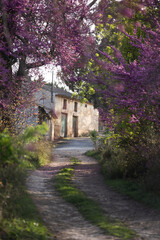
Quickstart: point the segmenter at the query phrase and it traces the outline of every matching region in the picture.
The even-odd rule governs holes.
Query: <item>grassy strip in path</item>
[[[54,180],[55,180],[55,187],[56,189],[66,201],[76,206],[79,211],[85,219],[104,230],[104,232],[113,236],[119,237],[126,240],[129,239],[133,239],[136,235],[134,231],[129,229],[128,227],[121,223],[117,221],[113,221],[108,218],[103,213],[103,209],[101,209],[99,205],[96,202],[89,198],[81,191],[75,186],[72,184],[71,180],[74,174],[74,167],[78,162],[77,158],[72,158],[71,160],[73,164],[73,167],[64,168],[60,170],[60,171]]]

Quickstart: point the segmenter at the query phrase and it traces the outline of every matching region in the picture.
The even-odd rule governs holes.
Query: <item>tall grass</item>
[[[23,135],[17,136],[12,136],[6,131],[0,134],[0,202],[0,240],[25,240],[29,239],[40,240],[45,240],[49,239],[51,235],[47,229],[42,221],[36,208],[30,196],[27,192],[25,186],[25,180],[27,175],[28,169],[34,169],[37,167],[47,163],[50,161],[51,153],[51,146],[49,142],[42,141],[42,137],[46,129],[46,125],[42,125],[35,128],[30,128],[25,131]]]

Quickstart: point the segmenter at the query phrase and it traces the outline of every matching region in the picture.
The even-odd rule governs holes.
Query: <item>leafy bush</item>
[[[0,133],[0,167],[5,167],[5,165],[16,163],[18,162],[17,150],[14,148],[13,144],[13,140],[11,136],[7,133],[7,131],[2,132],[4,133]]]
[[[16,197],[17,190],[22,183],[24,179],[25,173],[25,168],[28,167],[38,166],[45,162],[45,158],[49,159],[48,158],[47,154],[50,154],[51,150],[47,149],[48,145],[46,143],[44,147],[43,141],[35,142],[43,136],[47,129],[46,125],[44,124],[39,126],[27,128],[24,133],[18,136],[11,136],[6,130],[0,134],[0,181],[1,185],[0,192],[1,200],[0,204],[4,206],[3,207],[7,205],[8,199]],[[30,141],[31,143],[36,145],[35,146],[36,151],[26,149]],[[13,196],[10,195],[14,192]]]
[[[25,183],[26,172],[26,168],[34,168],[43,164],[45,164],[50,160],[51,156],[51,145],[48,141],[43,141],[42,139],[48,127],[44,124],[39,126],[27,128],[24,133],[18,136],[12,136],[6,131],[0,134],[0,212],[1,214],[0,219],[2,223],[0,227],[0,235],[2,231],[3,236],[5,237],[1,239],[13,239],[17,240],[22,239],[39,239],[44,240],[48,239],[48,234],[47,230],[41,222],[39,218],[35,219],[38,214],[29,196],[26,192],[24,187]]]
[[[106,130],[106,135],[105,140],[102,144],[101,148],[101,157],[100,162],[102,166],[102,172],[109,178],[138,178],[145,187],[146,189],[155,191],[160,190],[160,183],[159,185],[160,177],[160,147],[159,130],[152,125],[148,123],[142,123],[138,124],[133,127],[130,125],[125,125],[123,130],[123,134],[116,134],[121,131],[119,131],[118,127],[120,128],[123,126],[118,126],[115,130],[116,133],[112,132],[108,133]]]
[[[52,143],[46,140],[39,140],[38,142],[34,143],[27,144],[26,149],[27,147],[29,157],[28,159],[33,165],[37,167],[48,163],[50,162],[52,155],[52,150],[51,152],[52,147]]]
[[[101,156],[101,158],[100,162],[102,166],[102,173],[108,178],[119,178],[123,177],[123,156],[124,155],[120,156],[120,152],[116,149],[116,147],[114,143],[106,145],[105,148],[103,148]]]
[[[159,191],[160,193],[160,150],[157,145],[157,149],[156,147],[154,154],[147,163],[147,170],[142,180],[143,180],[143,184],[146,190],[151,191]]]
[[[43,135],[44,137],[46,133],[48,129],[48,128],[47,124],[43,123],[43,124],[35,126],[36,127],[28,127],[24,132],[24,133],[19,136],[19,139],[21,143],[24,143],[35,142],[43,138]]]
[[[90,133],[90,137],[94,145],[95,150],[97,150],[98,146],[98,132],[96,130],[92,130]]]

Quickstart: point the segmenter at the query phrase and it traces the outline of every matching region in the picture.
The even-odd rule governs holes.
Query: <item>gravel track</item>
[[[64,201],[54,189],[54,181],[50,180],[54,178],[60,169],[70,165],[70,157],[76,157],[83,162],[79,165],[75,167],[75,176],[72,181],[77,185],[77,187],[86,193],[90,197],[97,201],[104,210],[104,213],[113,218],[119,219],[130,226],[131,228],[135,230],[140,237],[139,237],[134,240],[160,240],[160,212],[148,208],[124,196],[115,192],[106,186],[100,173],[99,167],[96,161],[91,158],[84,156],[83,153],[93,147],[89,139],[83,138],[75,138],[77,139],[65,142],[61,144],[55,149],[53,151],[54,158],[50,165],[41,168],[31,173],[27,180],[27,188],[33,199],[46,225],[54,235],[53,239],[62,240],[117,240],[116,237],[107,236],[98,228],[84,220],[75,207]]]

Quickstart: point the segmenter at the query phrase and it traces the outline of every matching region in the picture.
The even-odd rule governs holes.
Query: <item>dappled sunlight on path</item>
[[[86,164],[87,158],[90,163],[90,158],[84,156],[80,156],[79,159],[82,160],[82,164],[76,167],[75,172],[75,176],[73,182],[77,185],[79,189],[86,193],[88,197],[90,197],[97,201],[104,210],[107,215],[113,218],[119,219],[126,223],[140,235],[141,239],[150,240],[160,240],[160,212],[156,211],[141,204],[133,200],[126,196],[124,196],[114,191],[104,183],[102,175],[100,174],[100,170],[95,161],[95,164]],[[84,160],[85,157],[85,162]]]
[[[107,186],[106,186],[100,173],[100,168],[95,159],[87,157],[83,155],[84,151],[83,147],[78,148],[76,144],[76,152],[74,147],[71,147],[74,142],[70,141],[71,146],[67,149],[67,144],[63,144],[53,151],[54,153],[54,158],[51,164],[33,172],[28,178],[27,183],[28,191],[32,194],[33,198],[44,221],[49,228],[54,234],[53,239],[62,240],[117,240],[117,238],[105,235],[102,230],[94,226],[85,220],[83,218],[74,206],[64,201],[54,189],[54,182],[52,180],[60,170],[65,167],[69,167],[71,164],[70,160],[72,156],[81,160],[81,164],[75,166],[75,175],[73,178],[73,182],[78,188],[86,193],[88,197],[92,198],[99,203],[103,209],[105,214],[113,218],[119,219],[123,222],[128,224],[131,228],[135,230],[140,237],[135,238],[134,240],[160,240],[160,212],[148,208],[122,195],[115,192]],[[88,148],[85,142],[86,147],[85,150]]]
[[[49,228],[54,234],[53,239],[62,240],[98,240],[96,239],[103,240],[114,240],[117,238],[104,235],[103,231],[84,220],[75,207],[65,202],[54,189],[54,183],[52,183],[51,178],[57,174],[60,169],[70,165],[69,158],[61,158],[61,156],[56,156],[53,162],[48,166],[43,167],[40,169],[33,172],[28,178],[27,183],[28,191],[32,194],[33,198],[44,221]]]

